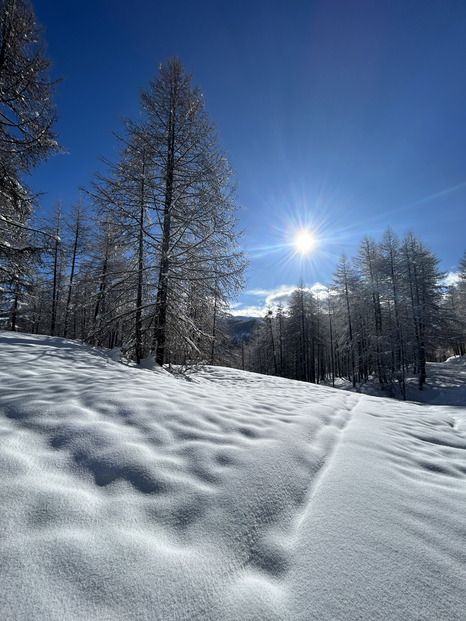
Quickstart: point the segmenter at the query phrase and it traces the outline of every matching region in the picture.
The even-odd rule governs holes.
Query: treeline
[[[178,58],[169,61],[141,93],[138,120],[126,119],[116,138],[120,150],[116,160],[106,161],[76,206],[66,209],[60,205],[40,223],[35,216],[38,201],[27,185],[27,177],[36,166],[60,150],[53,128],[56,117],[53,96],[56,84],[49,77],[50,62],[43,53],[40,27],[28,0],[0,0],[0,328],[63,336],[106,347],[121,347],[124,354],[138,362],[152,354],[158,363],[190,364],[198,362],[230,364],[251,370],[312,382],[347,378],[354,386],[374,376],[384,386],[405,396],[407,375],[415,373],[421,390],[426,381],[426,362],[453,353],[466,353],[466,254],[460,264],[460,282],[446,290],[435,255],[410,232],[401,241],[388,229],[380,242],[364,238],[356,258],[341,257],[328,294],[315,296],[301,284],[292,295],[288,307],[269,311],[251,341],[242,340],[236,350],[228,333],[228,300],[241,289],[245,260],[237,242],[235,196],[231,170],[205,108],[203,97]]]
[[[390,392],[405,398],[407,374],[416,374],[420,390],[426,382],[426,362],[454,354],[466,354],[466,252],[460,264],[459,282],[447,288],[442,285],[443,274],[438,269],[438,260],[426,246],[410,232],[401,241],[389,228],[379,243],[367,237],[362,241],[357,256],[352,259],[342,256],[337,267],[332,284],[326,294],[314,295],[301,284],[292,294],[287,307],[269,311],[257,330],[254,340],[238,353],[248,370],[317,383],[344,377],[355,386],[373,377]]]
[[[235,193],[231,170],[205,108],[203,96],[177,57],[169,61],[141,93],[138,120],[126,119],[116,138],[120,151],[116,161],[104,161],[104,172],[97,174],[78,205],[67,211],[58,204],[53,214],[40,223],[34,219],[35,199],[24,181],[33,168],[59,149],[52,127],[56,116],[52,98],[55,85],[48,76],[50,62],[44,55],[40,40],[41,30],[27,0],[3,0],[0,4],[0,185],[0,327],[74,338],[99,346],[122,347],[127,356],[138,361],[152,353],[159,364],[169,362],[183,364],[199,360],[215,362],[217,349],[222,346],[221,322],[229,297],[238,293],[246,262],[237,242]]]

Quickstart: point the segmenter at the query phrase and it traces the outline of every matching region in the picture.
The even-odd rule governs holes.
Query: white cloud
[[[285,285],[281,285],[281,286],[269,292],[265,299],[265,302],[267,306],[275,307],[279,305],[286,306],[289,301],[290,297],[292,293],[296,288],[296,286]]]
[[[445,277],[443,280],[443,284],[448,287],[449,286],[457,286],[460,280],[460,272],[449,272]]]
[[[252,308],[262,308],[262,317],[267,307],[275,307],[279,305],[286,306],[289,300],[290,295],[296,287],[295,285],[281,285],[273,289],[254,289],[246,291],[244,295],[248,295],[262,298],[263,302],[263,306],[249,307]]]
[[[328,287],[318,282],[315,283],[315,284],[310,287],[310,290],[315,297],[322,300],[322,299],[326,299],[329,291]]]
[[[269,308],[274,310],[281,305],[284,309],[288,305],[291,295],[296,288],[296,285],[287,285],[283,284],[273,289],[254,289],[246,291],[245,295],[255,296],[261,299],[259,304],[241,307],[241,304],[236,303],[231,306],[230,313],[235,316],[264,317]],[[311,292],[317,299],[326,299],[328,292],[328,288],[317,281],[310,287],[305,289]]]
[[[265,314],[266,310],[264,307],[254,306],[246,306],[248,307],[236,308],[230,308],[230,314],[233,316],[239,316],[259,318],[263,318]]]
[[[274,290],[260,289],[252,289],[245,292],[246,295],[250,295],[262,297],[266,296]]]

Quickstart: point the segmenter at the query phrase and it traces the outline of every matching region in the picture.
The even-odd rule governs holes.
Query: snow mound
[[[411,398],[419,402],[437,405],[466,406],[466,356],[459,356],[450,359],[443,363],[427,363],[427,382],[422,391],[416,390],[409,393]]]
[[[218,367],[208,367],[190,376],[193,382],[176,381],[169,374],[120,365],[100,351],[58,338],[0,332],[0,529],[0,618],[10,621],[54,620],[271,621],[385,619],[464,620],[464,591],[466,584],[464,509],[466,498],[466,411],[464,407],[438,407],[388,400]]]
[[[457,356],[452,356],[450,357],[445,361],[447,364],[464,367],[466,368],[466,355],[459,356],[458,354]]]

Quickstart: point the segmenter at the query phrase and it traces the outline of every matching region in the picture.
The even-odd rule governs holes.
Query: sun
[[[302,229],[297,232],[294,237],[293,242],[297,253],[302,255],[306,255],[313,251],[315,247],[316,243],[316,239],[314,235],[307,229]]]

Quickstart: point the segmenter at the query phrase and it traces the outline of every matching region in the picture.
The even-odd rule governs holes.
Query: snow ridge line
[[[332,458],[335,454],[342,437],[342,433],[350,423],[354,414],[354,410],[360,400],[360,396],[350,392],[345,399],[345,408],[341,408],[337,409],[329,422],[317,432],[317,440],[328,427],[336,427],[338,431],[331,444],[328,448],[322,461],[320,462],[302,503],[302,510],[297,515],[294,521],[294,529],[293,545],[297,541],[300,529],[306,517],[312,509],[312,501],[321,485],[323,477],[331,467],[332,463]]]
[[[300,529],[302,524],[312,507],[312,500],[325,474],[331,466],[332,457],[336,452],[342,433],[351,420],[354,409],[361,397],[351,393],[345,396],[345,407],[336,409],[333,413],[327,416],[322,426],[309,438],[308,446],[315,456],[316,445],[323,453],[322,459],[316,464],[313,458],[306,464],[310,471],[311,482],[295,503],[296,514],[287,516],[278,523],[256,520],[248,535],[247,547],[249,551],[240,564],[235,564],[224,571],[225,582],[232,579],[235,574],[238,580],[245,579],[248,572],[259,572],[263,580],[269,580],[277,590],[277,579],[283,578],[290,568],[290,560],[293,555],[298,543]]]

